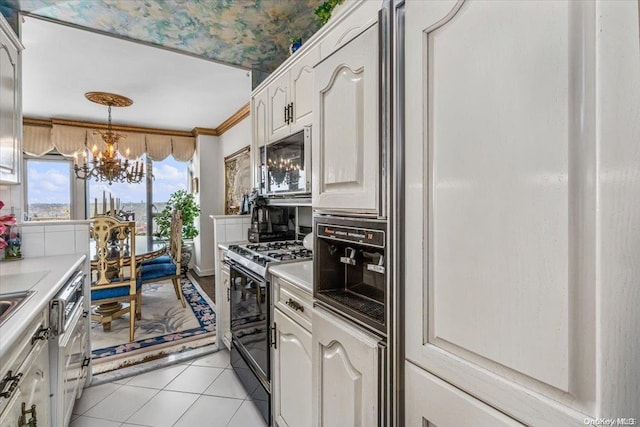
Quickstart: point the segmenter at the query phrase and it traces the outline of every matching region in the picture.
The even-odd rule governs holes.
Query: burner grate
[[[338,289],[336,290],[330,290],[322,291],[323,295],[371,319],[380,324],[384,324],[385,313],[384,304],[377,302],[342,289]]]

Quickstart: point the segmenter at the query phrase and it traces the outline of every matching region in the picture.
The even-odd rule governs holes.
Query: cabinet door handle
[[[288,299],[290,300],[286,301],[286,304],[292,308],[297,311],[304,312],[304,306],[301,305],[301,304],[294,300],[290,298]]]
[[[287,105],[283,107],[284,115],[284,121],[287,125],[288,123],[288,105]]]
[[[277,327],[276,323],[274,322],[273,326],[269,329],[271,329],[271,346],[275,349],[277,349],[277,331],[276,327]]]
[[[31,405],[31,409],[27,410],[26,407],[26,403],[22,402],[21,410],[22,412],[18,420],[18,427],[37,427],[37,419],[36,406],[35,404]],[[29,421],[26,421],[26,414],[30,414],[31,416]]]
[[[49,334],[50,328],[41,327],[34,335],[31,339],[31,345],[33,345],[36,341],[41,340],[45,340],[48,338]]]
[[[230,287],[227,287],[226,291],[227,297],[227,301],[231,301],[231,292]]]
[[[3,397],[7,399],[11,397],[13,393],[16,389],[24,373],[19,373],[15,375],[12,375],[12,371],[8,371],[7,373],[0,383],[0,397]],[[9,382],[10,384],[9,388],[5,392],[4,389]]]
[[[82,368],[88,367],[91,361],[91,358],[89,357],[85,357],[82,363]]]
[[[291,102],[288,106],[289,113],[288,111],[289,117],[289,123],[293,123],[294,122],[293,111],[293,102]]]

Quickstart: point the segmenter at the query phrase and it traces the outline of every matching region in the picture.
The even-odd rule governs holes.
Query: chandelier
[[[95,143],[91,150],[91,159],[88,163],[86,150],[83,154],[83,162],[79,165],[78,155],[74,153],[74,172],[78,179],[88,180],[94,177],[96,181],[106,182],[110,185],[114,182],[139,183],[142,179],[144,172],[144,164],[138,160],[131,162],[125,157],[123,158],[118,150],[118,141],[127,137],[113,131],[111,121],[111,106],[126,107],[132,104],[132,100],[120,95],[102,92],[89,92],[84,95],[89,101],[108,106],[108,123],[106,132],[97,129],[94,133],[99,133],[105,144],[105,149],[101,152]],[[125,154],[129,156],[129,148]]]

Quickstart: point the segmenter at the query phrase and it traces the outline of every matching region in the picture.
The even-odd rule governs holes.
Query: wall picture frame
[[[243,196],[251,191],[252,186],[251,177],[250,145],[243,148],[225,157],[224,161],[225,167],[225,215],[234,215],[239,213]]]

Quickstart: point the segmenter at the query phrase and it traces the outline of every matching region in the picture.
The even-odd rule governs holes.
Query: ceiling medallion
[[[128,161],[129,149],[127,149],[125,158],[119,153],[118,146],[120,140],[127,137],[112,130],[111,115],[111,107],[126,107],[132,105],[133,101],[126,97],[116,94],[101,92],[89,92],[84,95],[89,101],[108,106],[108,123],[106,132],[95,130],[94,134],[99,132],[105,144],[105,151],[99,151],[97,145],[92,146],[91,153],[92,158],[88,163],[87,150],[83,150],[83,162],[79,165],[78,153],[74,154],[74,172],[78,179],[88,180],[94,177],[96,181],[106,181],[110,185],[114,182],[139,183],[142,179],[144,172],[144,164],[138,158],[133,162]]]

